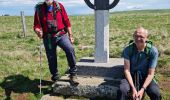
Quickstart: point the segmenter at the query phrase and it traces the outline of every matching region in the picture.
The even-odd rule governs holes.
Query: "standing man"
[[[132,96],[134,100],[141,100],[145,92],[147,93],[151,100],[161,100],[161,96],[159,87],[158,86],[158,85],[154,79],[154,75],[156,66],[157,66],[158,54],[158,50],[153,46],[152,45],[151,41],[148,41],[148,31],[142,27],[138,27],[134,33],[133,35],[134,39],[134,42],[130,43],[124,50],[123,52],[124,62],[124,71],[126,79],[121,80],[120,89],[120,94],[118,94],[119,98],[119,100],[127,100],[127,99],[129,92],[131,92],[133,96]],[[137,92],[137,86],[139,90]],[[135,86],[136,84],[136,88]]]
[[[44,2],[37,4],[35,8],[34,23],[34,30],[38,37],[43,39],[43,41],[45,48],[48,61],[49,68],[52,75],[51,80],[53,81],[57,81],[59,77],[58,77],[57,62],[56,47],[58,46],[62,48],[65,51],[69,67],[70,67],[69,71],[70,75],[69,77],[71,82],[75,82],[76,76],[76,72],[77,70],[76,65],[76,61],[74,49],[72,43],[73,45],[74,40],[73,36],[70,22],[64,7],[62,4],[57,2],[58,1],[50,0],[45,0]],[[68,37],[66,34],[68,31]]]

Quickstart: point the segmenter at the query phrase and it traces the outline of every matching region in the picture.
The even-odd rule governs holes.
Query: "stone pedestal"
[[[70,84],[68,77],[69,76],[64,76],[60,79],[61,80],[52,85],[53,89],[53,92],[59,94],[66,95],[77,96],[81,96],[89,98],[102,97],[106,97],[115,99],[117,95],[117,89],[118,91],[120,81],[118,80],[112,80],[99,77],[88,77],[78,76],[79,85],[75,86]]]
[[[72,84],[70,84],[68,76],[63,76],[59,81],[54,84],[53,85],[53,92],[58,94],[76,96],[82,96],[91,98],[98,97],[106,97],[110,98],[115,99],[117,95],[117,91],[119,87],[120,81],[123,77],[124,74],[123,69],[123,59],[121,58],[111,58],[109,62],[107,63],[98,63],[94,62],[94,58],[83,58],[77,63],[78,71],[78,79],[79,85],[76,86]]]

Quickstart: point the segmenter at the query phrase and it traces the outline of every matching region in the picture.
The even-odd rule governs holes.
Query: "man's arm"
[[[155,69],[157,65],[158,58],[158,54],[159,54],[157,49],[154,47],[153,46],[152,51],[150,56],[149,65],[148,74],[145,80],[143,85],[142,86],[141,90],[138,92],[138,96],[141,98],[142,98],[144,91],[148,86],[151,82],[154,77]]]
[[[130,73],[130,61],[126,59],[124,59],[124,70],[125,76],[130,85],[132,89],[135,88],[132,78],[131,74]]]
[[[69,28],[67,27],[71,27],[71,24],[68,16],[66,11],[64,7],[60,2],[59,4],[61,9],[61,13],[63,18],[62,19],[65,26],[65,27]]]
[[[138,97],[141,99],[145,90],[147,87],[151,82],[154,76],[155,69],[153,67],[152,69],[150,68],[148,72],[148,75],[142,87],[138,93],[138,94],[137,98]]]
[[[72,32],[72,28],[70,27],[67,28],[68,32],[69,38],[72,44],[74,43],[73,33]]]
[[[33,27],[35,32],[39,38],[42,38],[43,36],[42,28],[40,22],[39,15],[38,17],[38,13],[39,12],[35,11],[34,20],[34,27]]]
[[[133,94],[133,98],[135,98],[137,96],[137,92],[133,82],[132,77],[130,73],[130,61],[126,59],[124,59],[124,70],[125,76],[132,90]]]
[[[158,59],[158,54],[159,54],[157,49],[154,47],[153,48],[150,56],[149,65],[148,74],[146,79],[145,80],[144,84],[143,85],[144,88],[148,88],[147,87],[150,83],[154,77],[155,69],[157,65]]]
[[[62,11],[61,13],[63,18],[63,22],[65,26],[66,27],[68,32],[69,38],[72,44],[73,44],[74,40],[72,30],[70,21],[66,11],[64,7],[61,3],[59,3],[60,7],[61,7]]]
[[[155,69],[153,68],[154,69],[149,69],[147,78],[146,79],[143,85],[143,88],[146,89],[147,87],[151,82],[154,77]]]

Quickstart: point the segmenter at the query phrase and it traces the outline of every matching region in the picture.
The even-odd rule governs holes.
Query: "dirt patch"
[[[170,91],[170,66],[167,66],[163,68],[160,68],[158,72],[162,75],[159,82],[159,85],[161,89]]]
[[[169,91],[170,89],[170,81],[168,81],[162,80],[164,81],[160,81],[159,84],[159,85],[161,89]]]
[[[20,94],[17,96],[16,96],[14,100],[27,100],[28,98],[27,97],[27,93],[23,93],[25,94]]]
[[[157,73],[161,74],[161,81],[166,81],[164,82],[169,81],[170,83],[170,65],[166,66],[162,68],[159,68],[157,71]]]

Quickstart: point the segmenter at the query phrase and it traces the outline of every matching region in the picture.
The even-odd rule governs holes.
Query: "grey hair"
[[[146,34],[148,37],[149,35],[149,34],[148,30],[141,26],[136,28],[138,29],[142,29],[142,32]]]

